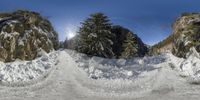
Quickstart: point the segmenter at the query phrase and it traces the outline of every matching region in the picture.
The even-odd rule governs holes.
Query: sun
[[[74,37],[76,33],[69,29],[68,28],[67,35],[67,39],[70,39]]]
[[[69,24],[68,26],[67,24],[66,31],[66,35],[68,40],[74,37],[77,33],[77,27],[74,25]]]

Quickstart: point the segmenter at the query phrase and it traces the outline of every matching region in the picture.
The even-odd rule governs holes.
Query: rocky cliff
[[[166,52],[171,52],[175,55],[179,57],[186,57],[186,53],[188,52],[191,47],[195,47],[199,53],[200,51],[200,14],[198,13],[184,13],[176,20],[172,27],[173,28],[173,32],[169,37],[164,40],[153,46],[151,50],[151,54],[156,54]]]
[[[46,18],[42,17],[39,13],[28,11],[19,10],[11,13],[0,13],[0,60],[3,61],[8,62],[12,61],[16,59],[27,60],[31,60],[38,56],[38,51],[40,48],[47,52],[49,52],[54,49],[57,49],[59,45],[58,44],[58,35],[54,30],[51,24]]]
[[[189,52],[189,51],[191,47],[195,47],[195,48],[199,53],[200,51],[200,14],[198,13],[186,13],[184,14],[179,18],[178,19],[174,25],[174,33],[172,34],[178,34],[179,37],[174,40],[174,47],[172,52],[177,56],[182,57],[186,57],[186,53]]]

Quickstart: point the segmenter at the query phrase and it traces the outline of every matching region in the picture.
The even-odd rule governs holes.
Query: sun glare
[[[72,38],[76,35],[77,29],[78,28],[74,25],[70,25],[72,24],[68,25],[67,24],[66,31],[66,35],[68,40]]]

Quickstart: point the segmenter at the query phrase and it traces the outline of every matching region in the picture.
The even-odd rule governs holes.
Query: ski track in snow
[[[189,68],[189,70],[182,70],[188,68],[187,64],[197,66],[198,64],[198,60],[192,60],[194,59],[198,59],[198,57],[190,57],[186,60],[175,57],[169,54],[163,55],[157,58],[156,57],[150,58],[137,59],[132,62],[121,60],[113,61],[118,63],[114,65],[111,65],[112,63],[105,65],[104,60],[97,58],[88,58],[83,55],[78,55],[71,51],[67,50],[63,51],[59,51],[56,60],[59,60],[54,66],[49,69],[52,71],[47,71],[48,76],[44,77],[33,84],[21,86],[14,86],[0,85],[0,100],[181,100],[198,100],[200,97],[200,85],[191,84],[189,80],[190,76],[198,78],[198,68],[194,67]],[[111,71],[116,71],[116,74],[109,74],[110,71],[105,71],[105,66],[116,66],[120,64],[130,65],[129,67],[118,69],[119,66]],[[128,70],[133,63],[137,70],[125,71],[120,70]],[[94,65],[96,66],[90,73],[89,68]],[[139,65],[143,65],[145,67],[142,69],[138,69]],[[95,70],[99,70],[101,74],[95,74]],[[153,67],[150,69],[148,69],[147,65]],[[118,75],[119,78],[114,77],[113,75]],[[162,62],[160,58],[165,58]],[[187,72],[191,72],[189,77]],[[105,79],[105,74],[108,74]],[[94,77],[98,79],[91,79]],[[147,60],[151,58],[151,61]],[[197,63],[196,65],[191,63]],[[179,69],[181,65],[182,69]],[[181,76],[183,73],[184,77]],[[137,72],[138,74],[133,73]],[[184,65],[184,63],[188,63]],[[28,81],[32,82],[31,80]]]

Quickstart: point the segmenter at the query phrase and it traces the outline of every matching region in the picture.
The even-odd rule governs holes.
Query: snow
[[[24,81],[28,81],[33,84],[25,84],[21,87],[14,85],[11,87],[3,85],[4,86],[0,85],[0,99],[5,100],[73,100],[161,100],[198,100],[200,97],[199,93],[200,91],[200,86],[190,83],[198,83],[199,71],[198,65],[200,61],[198,53],[192,48],[186,59],[176,57],[169,53],[163,54],[157,56],[138,58],[131,59],[127,60],[123,59],[105,59],[97,57],[89,57],[86,55],[77,53],[77,52],[69,50],[63,50],[55,51],[49,54],[47,54],[41,50],[40,57],[35,60],[31,61],[17,61],[12,63],[0,63],[0,66],[11,65],[13,69],[8,73],[6,75],[14,77],[15,69],[23,70],[25,68],[29,68],[30,71],[27,72],[33,76],[35,76],[33,80],[23,77]],[[43,74],[37,75],[31,73],[37,73],[31,70],[35,67],[42,70]],[[38,61],[41,63],[34,63],[35,65],[31,67],[26,62],[36,62]],[[46,65],[47,63],[51,64],[50,68],[45,69],[43,65]],[[21,82],[10,77],[11,82]],[[26,65],[20,68],[18,63]],[[46,74],[48,74],[46,77],[40,77]],[[21,73],[21,76],[25,76],[25,75]],[[34,80],[38,80],[38,81],[34,83]],[[183,73],[185,76],[181,77]]]
[[[0,32],[1,37],[3,34],[4,39],[8,38],[9,36],[9,38],[13,37],[17,35],[19,35],[19,33],[17,32],[13,32],[11,33],[3,32],[4,31]]]
[[[40,53],[41,57],[36,59],[32,61],[26,61],[16,60],[15,62],[7,63],[0,62],[0,82],[3,84],[13,85],[17,84],[19,85],[23,84],[28,83],[31,81],[38,79],[45,76],[50,72],[52,68],[55,64],[56,63],[56,59],[55,59],[58,54],[58,52],[54,52],[49,54],[46,54],[42,49]]]
[[[20,46],[24,46],[24,44],[23,39],[19,39],[18,42],[19,47]]]
[[[167,59],[162,55],[154,57],[150,57],[138,58],[128,60],[122,59],[105,59],[98,57],[86,58],[87,56],[82,54],[82,55],[74,53],[71,53],[71,56],[74,57],[74,58],[78,65],[78,67],[83,68],[83,70],[85,70],[89,77],[96,79],[100,78],[113,79],[120,79],[118,78],[125,79],[130,79],[134,80],[137,76],[145,71],[151,71],[157,68],[154,65],[162,63]]]
[[[95,33],[90,33],[88,37],[92,37],[97,38],[97,34]]]
[[[133,72],[132,71],[128,71],[127,74],[129,77],[133,75]]]
[[[180,67],[181,67],[182,74],[180,75],[187,77],[188,77],[188,81],[191,83],[199,84],[200,82],[200,56],[196,50],[194,49],[196,48],[191,48],[189,53],[187,55],[187,59],[185,59],[182,63]]]

